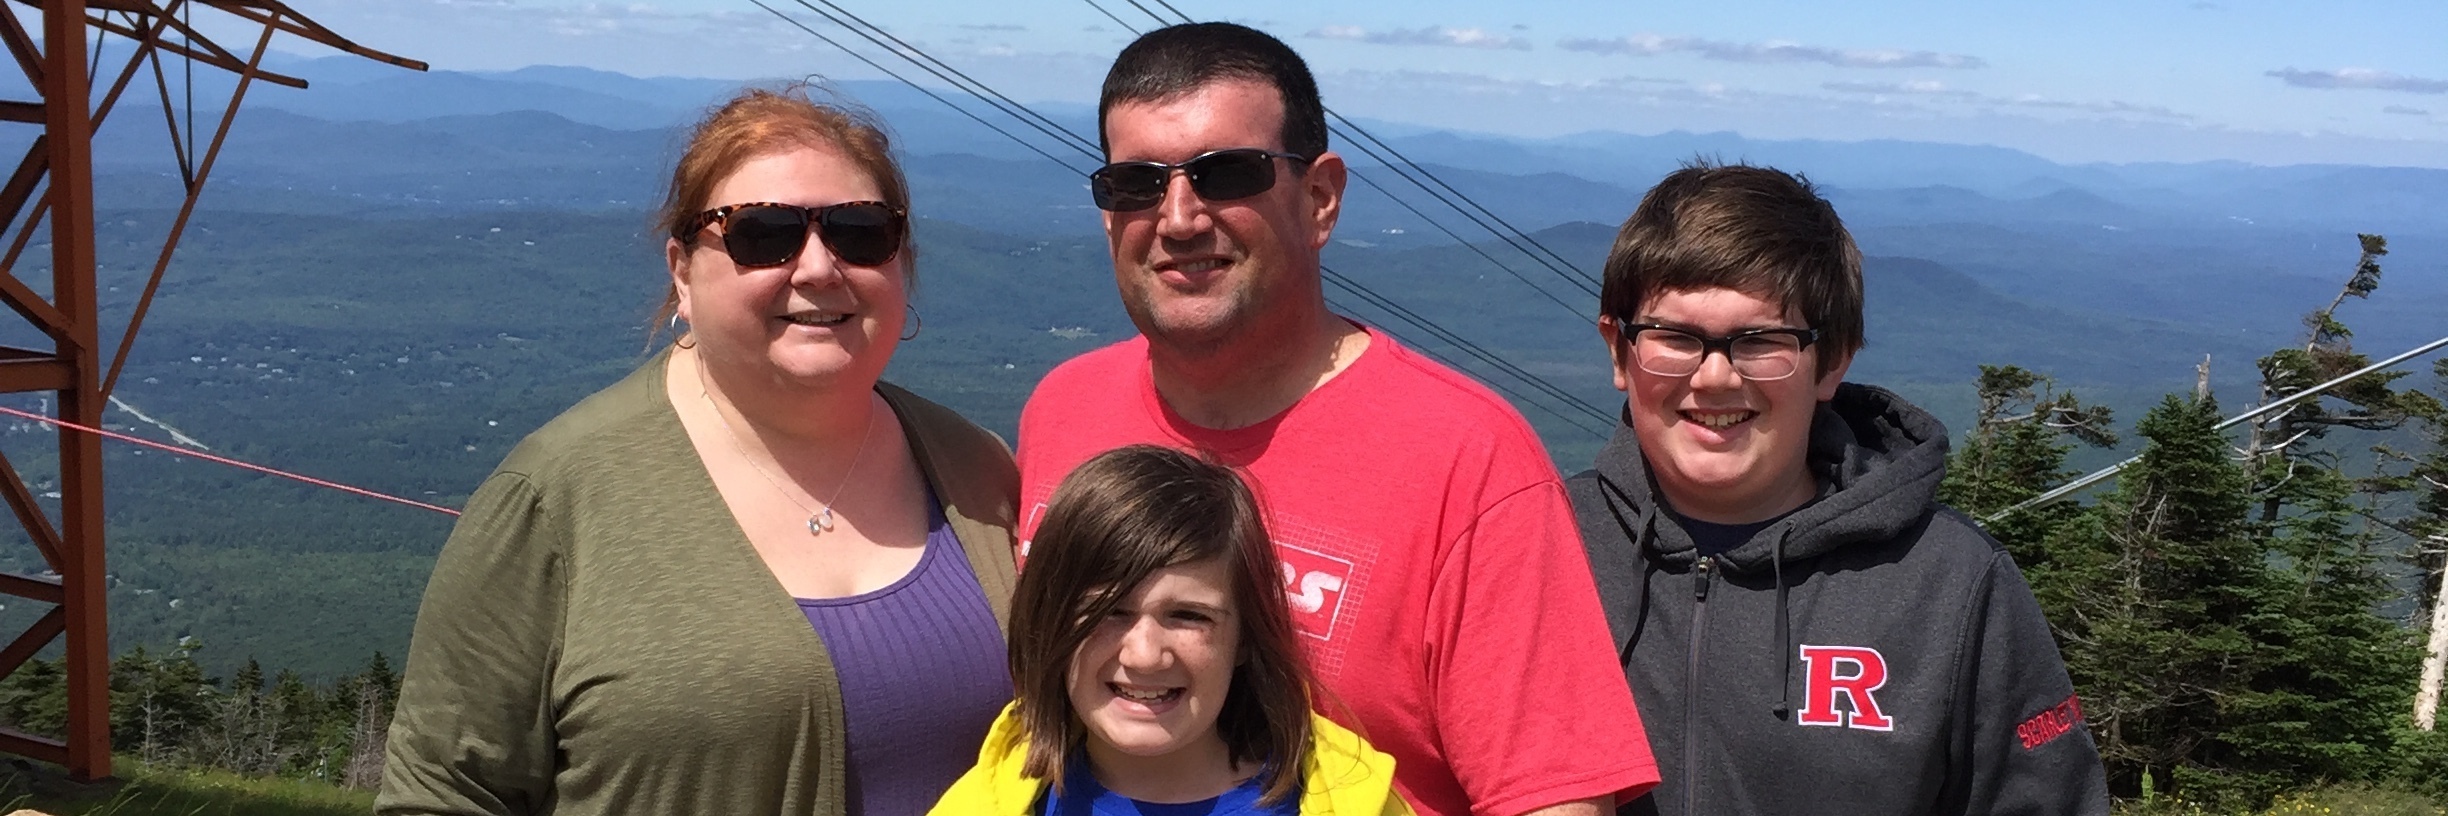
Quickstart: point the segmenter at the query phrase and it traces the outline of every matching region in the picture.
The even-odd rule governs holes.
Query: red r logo
[[[1875,649],[1865,647],[1800,645],[1800,656],[1805,665],[1806,687],[1804,706],[1798,714],[1798,724],[1809,726],[1836,726],[1875,731],[1891,731],[1894,726],[1893,719],[1883,714],[1873,695],[1887,680],[1888,672],[1883,656]],[[1840,694],[1847,700],[1847,710],[1838,710],[1834,702]]]

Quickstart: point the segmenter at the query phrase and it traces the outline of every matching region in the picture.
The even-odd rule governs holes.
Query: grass
[[[2337,785],[2282,795],[2269,808],[2251,816],[2448,816],[2448,808],[2431,798],[2418,793],[2356,785]],[[2114,809],[2115,816],[2216,816],[2215,812],[2181,802],[2165,802],[2147,806],[2132,802],[2124,802]]]
[[[78,788],[54,782],[35,782],[32,793],[23,793],[25,785],[0,786],[0,814],[27,807],[58,816],[362,816],[373,811],[373,794],[309,780],[249,777],[226,772],[147,767],[123,757],[117,763],[118,783]]]

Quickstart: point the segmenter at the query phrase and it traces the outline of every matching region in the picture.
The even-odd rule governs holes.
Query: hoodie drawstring
[[[1623,642],[1618,657],[1619,665],[1628,665],[1631,651],[1638,642],[1646,623],[1649,601],[1647,586],[1656,569],[1655,563],[1644,551],[1654,532],[1656,512],[1653,507],[1632,501],[1622,488],[1602,474],[1597,478],[1610,495],[1607,502],[1608,509],[1635,547],[1635,554],[1642,568],[1641,580],[1635,585],[1638,598],[1632,619],[1633,634]],[[1633,508],[1635,518],[1627,524],[1618,505]]]
[[[1770,712],[1779,720],[1790,717],[1790,679],[1795,650],[1792,641],[1788,607],[1788,586],[1783,577],[1783,546],[1791,532],[1791,526],[1784,526],[1772,541],[1772,569],[1775,593],[1775,630],[1780,655],[1777,682],[1780,697]],[[1601,475],[1600,482],[1612,495],[1608,505],[1618,524],[1625,529],[1637,547],[1652,540],[1659,513],[1653,506],[1632,501],[1618,485]],[[1626,640],[1618,656],[1619,662],[1628,664],[1631,651],[1647,621],[1648,594],[1645,588],[1657,565],[1643,552],[1640,559],[1643,569],[1639,602],[1634,617],[1634,635]],[[1617,503],[1633,508],[1636,516],[1627,524]]]
[[[1788,610],[1788,586],[1782,576],[1782,547],[1791,528],[1787,527],[1775,537],[1772,548],[1772,569],[1775,588],[1775,626],[1780,652],[1778,684],[1779,698],[1771,713],[1780,720],[1786,719],[1790,712],[1790,670],[1795,651],[1791,638]]]
[[[1641,553],[1639,558],[1642,568],[1640,600],[1635,611],[1633,636],[1627,639],[1618,657],[1619,665],[1629,665],[1630,654],[1645,629],[1649,604],[1648,582],[1656,571],[1657,567],[1654,560],[1648,557],[1646,553]],[[1656,513],[1651,508],[1642,508],[1639,512],[1640,537],[1633,540],[1637,542],[1653,541]]]

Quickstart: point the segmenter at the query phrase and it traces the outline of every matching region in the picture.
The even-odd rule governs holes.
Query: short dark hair
[[[1103,84],[1099,108],[1099,147],[1111,156],[1105,130],[1111,109],[1122,103],[1171,101],[1220,80],[1244,80],[1264,83],[1278,91],[1285,111],[1280,136],[1283,150],[1312,160],[1328,150],[1328,136],[1323,105],[1315,82],[1304,60],[1286,44],[1266,33],[1232,23],[1211,22],[1174,25],[1143,34],[1118,54]],[[1304,166],[1295,162],[1296,172]]]
[[[1294,794],[1310,742],[1310,680],[1291,623],[1278,562],[1253,493],[1230,468],[1176,450],[1136,444],[1101,454],[1078,467],[1057,487],[1032,542],[1013,597],[1009,650],[1018,716],[1028,735],[1024,774],[1061,786],[1067,761],[1086,736],[1068,698],[1068,673],[1075,654],[1103,619],[1142,582],[1159,569],[1220,559],[1228,565],[1245,659],[1239,661],[1216,724],[1233,762],[1265,762],[1261,802],[1272,805]]]
[[[1668,291],[1726,288],[1763,298],[1800,311],[1809,327],[1820,332],[1819,373],[1824,375],[1864,346],[1863,293],[1860,252],[1833,208],[1807,179],[1772,168],[1693,161],[1663,179],[1647,193],[1620,230],[1604,267],[1600,314],[1625,322],[1637,322],[1637,312],[1654,297]]]

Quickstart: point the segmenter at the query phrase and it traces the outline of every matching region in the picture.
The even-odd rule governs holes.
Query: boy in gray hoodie
[[[1962,515],[1935,502],[1949,444],[1942,424],[1890,392],[1841,380],[1863,337],[1860,254],[1830,205],[1804,181],[1772,168],[1698,165],[1676,171],[1651,190],[1622,228],[1605,267],[1599,326],[1614,363],[1614,385],[1628,395],[1623,421],[1595,464],[1568,484],[1608,619],[1664,781],[1649,795],[1622,807],[1621,814],[2107,814],[2103,769],[2062,661],[2031,591],[2003,549]]]

